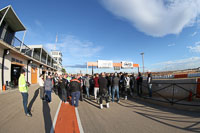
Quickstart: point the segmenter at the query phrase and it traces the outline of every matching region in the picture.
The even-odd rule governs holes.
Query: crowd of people
[[[100,107],[100,109],[103,109],[103,100],[107,101],[106,102],[106,107],[109,108],[109,101],[116,102],[120,103],[120,97],[123,97],[126,101],[129,94],[131,96],[136,95],[140,97],[143,95],[142,86],[143,78],[140,71],[136,77],[134,74],[129,75],[128,73],[104,73],[99,74],[97,73],[93,75],[88,75],[87,73],[84,77],[82,74],[73,74],[75,75],[67,74],[58,76],[58,74],[52,74],[54,75],[49,74],[45,76],[41,74],[39,78],[40,92],[40,98],[45,101],[51,103],[52,100],[51,97],[52,90],[55,94],[59,95],[63,103],[68,104],[70,103],[73,106],[78,107],[79,101],[83,101],[83,98],[87,98],[89,100],[96,100]],[[22,94],[23,100],[24,109],[27,116],[31,116],[31,113],[27,109],[28,90],[28,86],[26,85],[24,75],[25,71],[23,71],[20,77],[24,81],[19,80],[19,89]],[[147,82],[147,86],[149,93],[149,97],[152,97],[152,89],[151,91],[152,83],[152,78],[151,73],[148,73]],[[116,101],[115,99],[116,96]]]

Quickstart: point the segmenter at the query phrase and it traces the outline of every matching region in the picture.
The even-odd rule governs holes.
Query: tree
[[[64,75],[66,72],[65,68],[61,68],[63,69],[61,70]]]

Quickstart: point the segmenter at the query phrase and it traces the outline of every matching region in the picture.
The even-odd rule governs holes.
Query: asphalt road
[[[78,108],[79,114],[83,129],[85,133],[171,133],[185,133],[192,132],[196,133],[200,132],[200,112],[194,112],[178,110],[163,107],[145,102],[138,99],[131,99],[125,100],[121,99],[119,104],[117,103],[110,103],[110,108],[99,109],[99,105],[93,100],[85,100],[84,102],[80,102],[80,104]],[[48,104],[45,103],[40,100],[38,86],[34,85],[30,88],[29,95],[29,107],[32,111],[33,117],[25,117],[22,104],[22,97],[20,93],[16,90],[6,93],[0,93],[0,133],[49,133],[51,129],[54,119],[60,100],[58,96],[53,93],[52,96],[52,103]]]
[[[171,109],[150,104],[142,102],[138,100],[130,99],[125,101],[121,99],[119,104],[117,103],[110,103],[110,108],[105,108],[101,110],[95,100],[91,100],[93,101],[88,100],[80,103],[79,112],[80,118],[82,123],[83,129],[85,133],[177,133],[200,132],[200,112],[192,112],[179,110]]]

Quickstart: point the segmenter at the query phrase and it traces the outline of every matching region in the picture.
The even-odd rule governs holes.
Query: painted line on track
[[[79,115],[78,110],[79,109],[75,108],[76,115],[79,128],[80,133],[84,133],[84,131],[82,127],[81,121]]]
[[[57,111],[54,118],[53,125],[52,125],[50,133],[54,133],[54,131],[57,119],[60,109],[62,101],[60,101]]]

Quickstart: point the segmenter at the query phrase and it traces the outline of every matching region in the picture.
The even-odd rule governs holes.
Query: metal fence
[[[141,97],[145,99],[148,99],[161,102],[168,103],[172,105],[176,104],[180,105],[193,106],[199,106],[200,108],[200,102],[196,101],[197,102],[192,102],[199,96],[195,90],[195,92],[191,90],[186,87],[183,87],[189,85],[193,85],[197,87],[200,83],[199,82],[197,83],[153,83],[154,87],[155,86],[163,85],[164,86],[155,90],[152,90],[152,97],[149,97],[148,91],[149,91],[148,85],[143,83],[142,86],[142,90],[148,90],[147,93],[143,93]],[[183,97],[181,98],[177,98],[175,92],[175,88],[179,88],[179,89],[188,93],[188,96]],[[171,92],[172,90],[171,96],[167,96],[161,93],[160,92],[167,89],[171,89]]]

